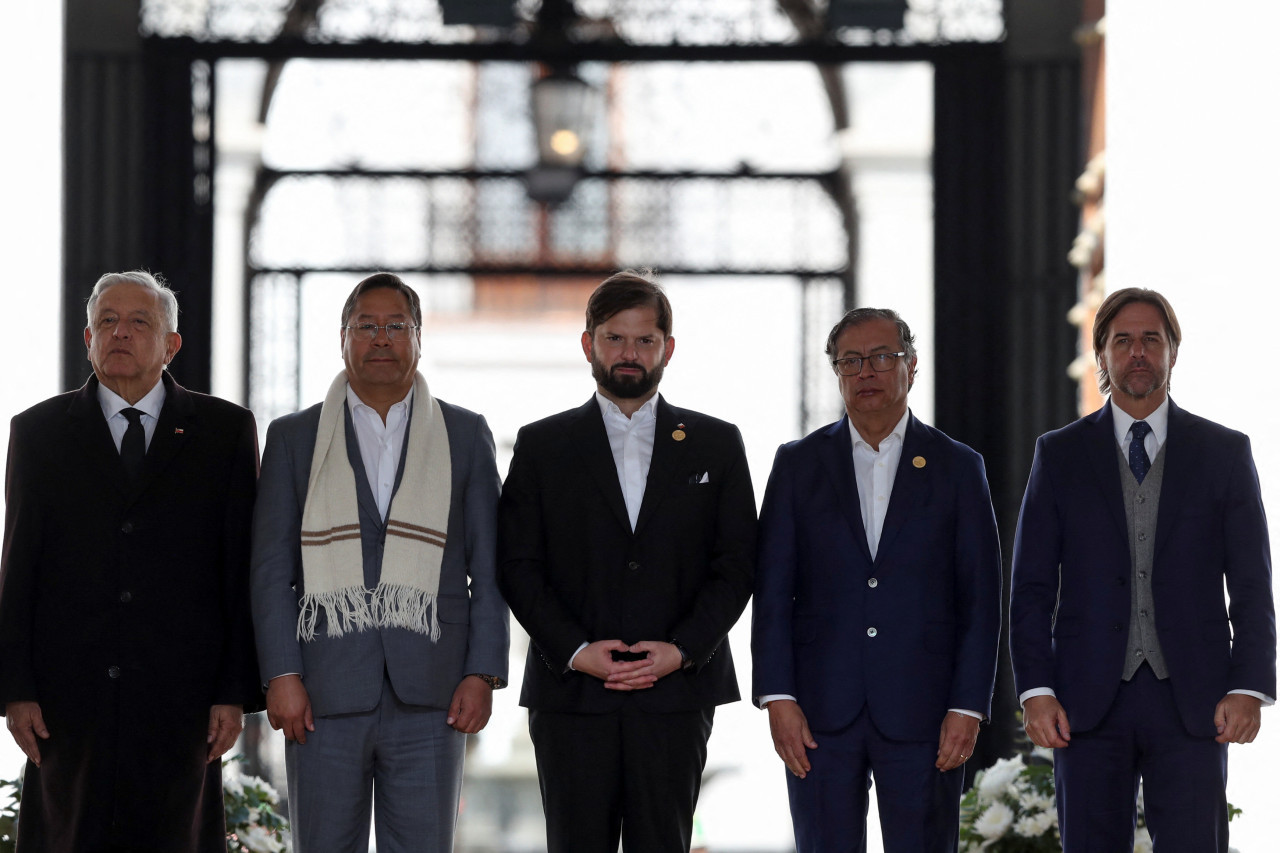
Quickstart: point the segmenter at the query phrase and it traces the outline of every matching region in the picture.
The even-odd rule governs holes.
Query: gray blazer
[[[450,445],[452,487],[447,542],[443,558],[438,604],[442,636],[434,643],[424,635],[398,628],[350,632],[339,638],[329,638],[321,615],[314,640],[303,644],[295,635],[303,587],[300,530],[321,405],[273,421],[268,430],[254,515],[251,575],[252,611],[263,683],[280,674],[301,674],[316,716],[368,711],[378,705],[384,669],[398,698],[408,704],[447,710],[456,687],[464,676],[473,673],[508,677],[509,611],[495,583],[496,513],[500,487],[492,435],[482,415],[440,401]],[[385,527],[366,477],[349,411],[346,415],[347,455],[355,473],[366,587],[374,588],[380,576]],[[395,483],[397,490],[405,467],[402,455]]]

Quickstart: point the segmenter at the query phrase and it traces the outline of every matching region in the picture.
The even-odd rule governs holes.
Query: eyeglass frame
[[[880,368],[876,366],[876,360],[904,358],[909,354],[905,351],[888,353],[873,353],[867,356],[854,356],[834,359],[830,362],[837,374],[843,376],[855,376],[860,375],[864,361],[871,365],[873,372],[890,372],[896,365],[897,361],[881,361],[888,366]],[[856,369],[851,372],[845,372],[840,365],[857,362]]]
[[[422,328],[418,324],[399,322],[393,322],[381,325],[370,323],[363,323],[341,326],[344,330],[358,339],[363,339],[371,342],[377,339],[379,332],[384,333],[389,341],[394,343],[400,340],[407,340],[409,334]],[[402,331],[406,334],[405,338],[398,337]],[[395,334],[391,333],[394,326]]]

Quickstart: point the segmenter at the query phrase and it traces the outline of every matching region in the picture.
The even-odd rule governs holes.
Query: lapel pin
[[[685,425],[683,423],[679,423],[676,428],[672,433],[672,438],[677,441],[682,441],[686,438],[686,434],[684,430]]]
[[[917,456],[913,458],[912,463],[915,468],[920,469],[924,468],[926,464],[925,458],[921,456]]]
[[[176,434],[180,435],[184,433],[183,429],[179,428],[175,428],[174,430],[174,434]]]

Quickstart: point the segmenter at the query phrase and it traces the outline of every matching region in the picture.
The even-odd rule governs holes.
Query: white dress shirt
[[[1144,438],[1144,446],[1149,460],[1154,461],[1168,435],[1169,399],[1167,395],[1159,406],[1150,414],[1143,419],[1151,429]],[[1107,404],[1111,407],[1115,436],[1121,453],[1128,459],[1129,444],[1132,440],[1132,425],[1138,420],[1118,406],[1112,397]],[[1027,690],[1019,695],[1019,701],[1023,706],[1029,698],[1045,695],[1057,697],[1055,691],[1047,686]],[[1240,689],[1231,689],[1228,693],[1239,693],[1252,696],[1259,699],[1266,705],[1274,704],[1274,698],[1255,691]]]
[[[141,421],[144,431],[145,447],[149,448],[166,396],[166,390],[162,381],[157,381],[154,387],[135,404],[131,404],[102,384],[98,384],[97,397],[118,452],[129,423],[127,418],[121,414],[122,409],[133,408],[142,412]]]
[[[378,412],[364,403],[348,385],[347,398],[368,483],[374,495],[381,518],[386,519],[394,489],[395,479],[408,429],[413,395],[412,386],[403,400],[392,405],[384,422]]]

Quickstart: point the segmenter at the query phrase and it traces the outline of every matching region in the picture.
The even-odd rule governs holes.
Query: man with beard
[[[662,289],[642,274],[626,270],[604,281],[589,298],[582,347],[597,383],[597,393],[582,406],[525,426],[519,433],[499,509],[499,583],[514,614],[531,636],[520,700],[529,712],[551,853],[570,850],[615,853],[620,842],[627,853],[687,853],[715,706],[740,698],[726,635],[743,610],[752,590],[756,522],[754,498],[742,440],[735,426],[693,411],[672,407],[656,391],[673,349],[670,305]]]
[[[1013,558],[1010,646],[1026,732],[1035,744],[1054,749],[1059,820],[1065,852],[1132,849],[1137,781],[1143,780],[1147,823],[1159,851],[1227,851],[1226,744],[1252,742],[1260,729],[1260,706],[1274,703],[1276,640],[1268,536],[1257,476],[1247,436],[1181,410],[1167,395],[1181,335],[1176,315],[1165,298],[1153,290],[1126,288],[1110,295],[1098,309],[1093,338],[1100,388],[1112,396],[1103,409],[1039,438],[1019,520]]]

